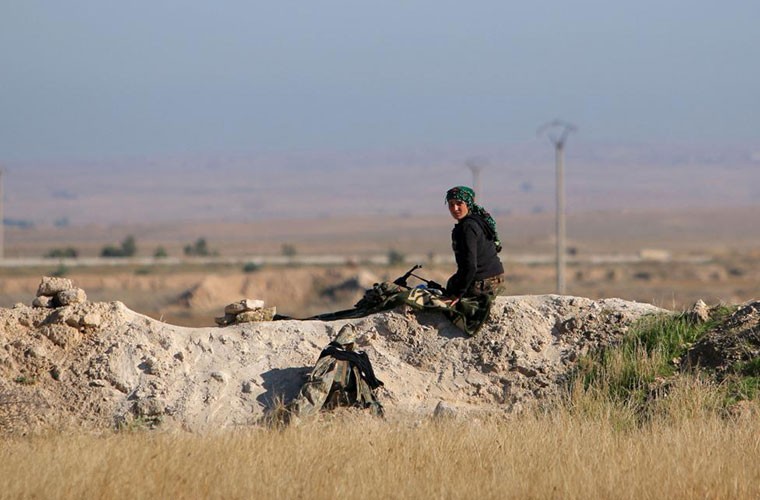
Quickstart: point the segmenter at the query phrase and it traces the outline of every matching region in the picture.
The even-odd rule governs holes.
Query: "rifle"
[[[410,288],[407,283],[408,278],[412,276],[418,279],[426,284],[428,288],[436,290],[444,291],[446,289],[442,285],[432,280],[428,280],[417,275],[413,273],[416,270],[423,267],[422,265],[416,264],[408,271],[402,276],[396,279],[393,283],[397,285],[408,289]]]

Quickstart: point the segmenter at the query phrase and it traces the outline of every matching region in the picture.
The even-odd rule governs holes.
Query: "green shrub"
[[[44,256],[46,258],[75,258],[78,256],[78,252],[75,248],[71,247],[64,248],[54,248],[47,252]]]
[[[123,240],[121,244],[121,249],[124,257],[130,257],[135,255],[137,251],[136,241],[134,237],[130,235]]]
[[[15,382],[22,385],[33,385],[37,382],[35,378],[24,375],[19,375],[14,379],[14,383]]]
[[[53,271],[51,273],[52,276],[57,277],[62,277],[66,275],[70,272],[70,268],[64,264],[60,263],[57,268]]]
[[[135,255],[137,251],[137,247],[135,237],[129,234],[121,243],[120,247],[109,245],[105,247],[101,250],[101,257],[131,257]]]
[[[103,247],[101,251],[101,257],[124,257],[123,253],[121,248],[112,245],[108,245]]]
[[[735,366],[734,370],[738,373],[745,376],[756,377],[760,377],[760,357],[744,363],[740,363]]]
[[[732,367],[734,373],[726,378],[726,384],[728,392],[727,398],[729,402],[734,402],[742,400],[750,400],[760,398],[760,356],[747,362],[738,363]]]
[[[388,261],[389,265],[396,265],[403,264],[406,259],[405,255],[395,249],[391,249],[388,253]]]
[[[288,257],[293,257],[297,255],[297,248],[292,244],[287,244],[287,243],[282,245],[281,250],[282,255]]]
[[[208,256],[212,254],[208,247],[207,241],[203,238],[199,238],[192,244],[185,245],[183,251],[186,256]]]
[[[244,264],[243,268],[243,272],[248,273],[252,273],[257,271],[261,269],[262,266],[260,264],[253,262],[248,262]]]
[[[760,376],[752,376],[732,375],[727,378],[725,382],[726,392],[726,400],[727,404],[732,404],[738,401],[745,400],[753,400],[760,397]]]

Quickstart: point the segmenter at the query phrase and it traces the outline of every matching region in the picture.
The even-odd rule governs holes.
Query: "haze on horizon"
[[[585,142],[633,142],[758,143],[756,117],[760,115],[760,67],[755,62],[760,39],[760,4],[753,2],[716,3],[705,1],[574,2],[432,1],[365,3],[329,0],[324,2],[172,1],[115,3],[85,0],[63,2],[30,0],[5,2],[0,10],[0,162],[216,152],[373,151],[449,146],[516,144],[534,141],[537,126],[558,116],[579,124]]]

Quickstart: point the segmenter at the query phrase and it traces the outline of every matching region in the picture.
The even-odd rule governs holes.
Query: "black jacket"
[[[460,297],[465,294],[474,282],[502,274],[504,269],[499,257],[493,238],[493,233],[483,218],[473,214],[468,214],[455,225],[452,231],[452,244],[457,265],[457,272],[449,279],[446,289],[446,295]]]

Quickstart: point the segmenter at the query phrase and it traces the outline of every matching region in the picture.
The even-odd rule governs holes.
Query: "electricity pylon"
[[[475,158],[471,158],[465,162],[467,167],[471,170],[472,174],[473,184],[472,186],[475,192],[479,203],[482,199],[481,186],[480,175],[484,167],[484,161],[480,159]]]
[[[0,166],[0,259],[4,259],[4,221],[3,206],[4,202],[3,185],[3,178],[4,170],[2,166]]]
[[[537,132],[538,136],[546,135],[555,148],[556,181],[556,265],[557,293],[561,295],[565,294],[565,273],[566,243],[564,184],[564,147],[569,134],[576,131],[577,127],[572,124],[558,120],[554,120],[540,127]]]

